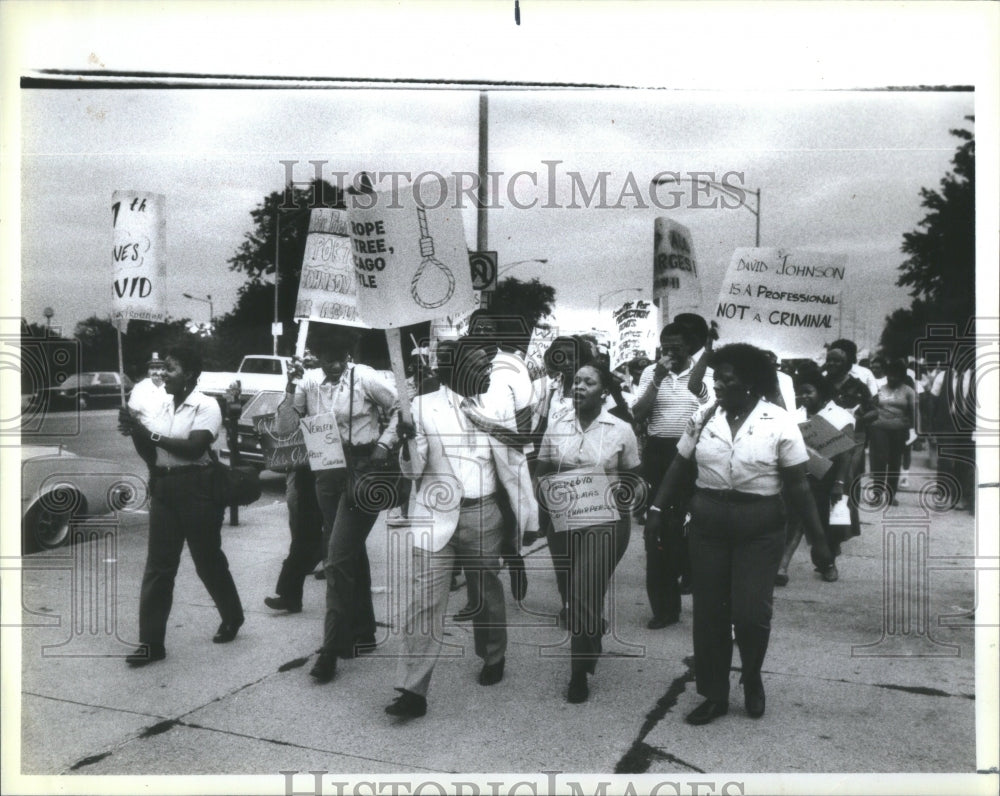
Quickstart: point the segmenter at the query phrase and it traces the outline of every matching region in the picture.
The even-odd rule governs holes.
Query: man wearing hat
[[[150,419],[159,414],[163,404],[168,398],[164,385],[164,375],[166,368],[166,364],[160,357],[158,353],[154,351],[147,365],[147,377],[136,384],[133,389],[129,398],[128,405],[132,412],[138,415],[140,421],[147,424]]]

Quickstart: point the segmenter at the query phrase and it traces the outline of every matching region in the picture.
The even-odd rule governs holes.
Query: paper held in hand
[[[617,481],[603,472],[597,473],[587,470],[572,470],[543,477],[539,482],[542,498],[549,512],[555,532],[566,531],[570,529],[614,522],[620,518],[615,499],[615,485]]]
[[[332,412],[318,415],[304,417],[300,422],[304,441],[309,455],[309,468],[314,471],[346,468],[346,460],[336,418]]]

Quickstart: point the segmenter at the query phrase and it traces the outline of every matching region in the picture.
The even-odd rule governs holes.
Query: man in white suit
[[[480,409],[480,397],[489,387],[491,359],[478,342],[465,338],[457,341],[443,341],[438,350],[438,375],[442,384],[438,391],[414,399],[412,428],[401,422],[398,432],[408,438],[400,457],[402,472],[416,483],[407,512],[413,545],[413,580],[405,624],[405,654],[399,659],[398,676],[400,695],[385,711],[399,717],[421,717],[426,711],[426,697],[433,669],[440,654],[452,572],[456,562],[465,568],[472,605],[478,608],[472,620],[475,652],[484,661],[478,683],[489,687],[503,678],[507,640],[504,596],[498,575],[504,522],[496,501],[507,498],[517,518],[519,534],[538,530],[537,507],[524,454],[520,447],[508,445],[476,426],[465,413]]]

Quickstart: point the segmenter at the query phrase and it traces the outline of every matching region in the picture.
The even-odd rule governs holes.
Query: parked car
[[[214,397],[223,397],[233,382],[240,382],[240,402],[244,404],[261,391],[273,391],[282,392],[285,388],[291,357],[270,355],[246,355],[236,372],[203,371],[199,379],[198,388],[201,392]]]
[[[116,511],[140,508],[146,501],[148,492],[145,480],[137,474],[124,471],[121,465],[111,461],[79,456],[59,446],[22,446],[21,453],[22,554],[27,554],[66,545],[71,539],[74,524],[88,517],[106,516]]]
[[[110,406],[120,405],[121,397],[121,377],[118,372],[87,372],[71,375],[60,384],[45,389],[41,404],[51,409],[70,408],[77,407],[81,409],[99,405]],[[126,401],[134,385],[129,377],[125,375],[124,382]],[[47,397],[47,405],[43,400]]]
[[[257,416],[273,413],[285,398],[285,391],[261,391],[251,398],[243,407],[237,425],[237,443],[241,463],[264,467],[264,460],[258,436],[254,427],[253,418]],[[222,457],[232,459],[228,437],[221,450]]]

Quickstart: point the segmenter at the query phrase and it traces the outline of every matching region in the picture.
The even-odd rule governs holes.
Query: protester
[[[697,397],[689,388],[692,364],[690,351],[698,340],[688,327],[673,322],[664,327],[660,335],[661,358],[642,373],[639,385],[639,397],[632,409],[639,422],[646,421],[646,441],[643,453],[643,476],[652,491],[656,490],[676,454],[678,442],[684,433],[688,422],[699,406],[709,401],[708,389],[703,384]],[[686,540],[683,535],[686,506],[679,503],[660,524],[646,525],[644,533],[646,556],[646,590],[653,616],[646,625],[651,629],[662,629],[679,621],[681,609],[681,578],[687,591],[690,571]]]
[[[851,466],[847,477],[848,493],[848,503],[850,514],[852,536],[860,536],[860,517],[857,499],[859,491],[855,486],[865,471],[865,449],[867,445],[867,434],[863,418],[872,406],[872,393],[860,380],[851,375],[855,346],[849,341],[839,341],[845,344],[850,343],[846,348],[838,348],[832,345],[827,350],[825,360],[825,374],[833,389],[832,400],[839,406],[852,412],[855,418],[854,435],[856,446],[852,455]]]
[[[746,344],[732,344],[719,349],[712,357],[717,405],[698,410],[678,444],[677,454],[651,506],[647,523],[662,523],[662,513],[676,503],[694,475],[695,492],[690,504],[691,522],[690,547],[694,609],[694,649],[697,692],[706,700],[685,717],[688,724],[703,725],[728,712],[729,678],[734,633],[740,652],[747,714],[756,719],[764,714],[765,698],[761,670],[770,635],[773,589],[784,546],[785,527],[782,495],[802,517],[815,564],[825,570],[832,561],[806,478],[807,452],[797,425],[789,413],[761,399],[776,386],[774,368],[764,351]]]
[[[326,609],[323,641],[318,658],[309,675],[324,684],[335,678],[337,657],[348,659],[373,650],[376,646],[374,610],[371,595],[371,578],[366,541],[379,512],[377,508],[355,498],[354,483],[366,472],[385,463],[396,441],[396,420],[397,396],[394,384],[369,366],[351,362],[349,343],[334,330],[317,323],[311,337],[311,347],[320,365],[319,369],[304,374],[301,368],[290,368],[286,392],[293,394],[291,408],[298,417],[333,413],[347,463],[347,469],[323,469],[315,472],[316,497],[323,517],[323,532],[329,539],[324,566],[326,585]],[[393,419],[383,431],[379,422],[380,414]],[[288,413],[287,403],[278,409]]]
[[[581,366],[575,375],[573,390],[574,412],[561,414],[552,421],[540,446],[537,473],[540,480],[550,473],[577,472],[609,476],[613,481],[629,475],[636,480],[640,464],[636,439],[630,424],[611,415],[603,405],[614,379],[608,369],[596,361]],[[582,703],[589,697],[588,674],[594,674],[604,630],[603,603],[610,579],[628,544],[630,533],[630,516],[615,509],[620,518],[582,527],[552,528],[548,538],[563,537],[561,547],[567,558],[563,568],[568,571],[568,626],[571,636],[571,677],[566,698],[571,703]]]
[[[874,402],[875,406],[865,416],[870,442],[871,472],[876,488],[885,493],[887,505],[899,505],[896,496],[899,485],[900,471],[907,440],[914,425],[916,398],[914,389],[905,383],[906,375],[905,363],[899,360],[891,360],[886,363],[885,371],[887,381],[879,390]]]
[[[710,326],[702,316],[692,313],[680,313],[673,317],[673,323],[679,324],[689,330],[691,335],[691,357],[692,375],[689,384],[696,394],[700,393],[700,388],[703,383],[711,396],[713,390],[713,381],[712,370],[708,362],[713,342],[719,336],[714,320]],[[700,373],[700,378],[696,383],[694,375]],[[703,367],[699,369],[698,365],[704,360]]]
[[[850,362],[850,375],[865,385],[871,398],[877,393],[878,387],[876,379],[871,370],[858,362],[858,351],[856,343],[851,340],[841,338],[831,343],[829,348],[842,350],[848,357]]]
[[[764,350],[775,367],[778,389],[774,395],[766,396],[768,400],[785,409],[790,412],[794,412],[796,405],[796,392],[793,378],[784,372],[778,367],[779,363],[779,359],[773,351]]]
[[[825,475],[819,478],[810,473],[807,478],[816,503],[818,514],[833,561],[828,568],[820,573],[824,581],[833,582],[839,578],[836,562],[843,539],[840,535],[839,526],[831,527],[830,520],[831,507],[844,499],[851,458],[851,451],[846,451],[833,457],[832,465]],[[800,422],[816,416],[820,417],[842,433],[853,436],[854,415],[833,403],[831,385],[817,368],[809,368],[801,370],[795,380],[796,395],[799,406],[798,418]],[[787,523],[785,549],[776,578],[776,585],[783,586],[788,584],[788,566],[803,536],[803,524],[797,517]]]
[[[457,560],[462,562],[475,611],[472,618],[475,653],[484,663],[479,675],[480,685],[491,686],[503,679],[507,641],[504,595],[498,575],[504,524],[496,494],[503,490],[515,511],[519,532],[537,531],[537,508],[523,451],[480,429],[466,414],[481,407],[481,397],[489,387],[491,361],[479,342],[466,338],[442,342],[438,349],[439,390],[413,401],[413,427],[401,423],[401,434],[407,438],[400,455],[401,469],[415,484],[408,515],[413,519],[413,580],[405,622],[405,654],[398,662],[399,696],[385,710],[392,716],[417,717],[424,715],[430,679],[441,648],[452,572]]]
[[[294,613],[301,613],[305,579],[324,558],[323,535],[323,517],[316,495],[315,477],[308,465],[290,469],[286,474],[286,486],[285,493],[290,535],[290,543],[287,557],[283,561],[275,588],[276,596],[265,597],[264,604],[273,610]],[[272,431],[278,435],[291,435],[297,430],[299,417],[297,413],[287,411],[294,401],[294,393],[286,393],[284,401],[276,412],[276,420],[285,420],[286,426],[277,421]],[[296,373],[301,369],[305,373],[307,365],[316,364],[304,358],[293,358],[292,365]]]
[[[979,410],[977,395],[977,374],[975,368],[975,357],[967,350],[960,349],[954,353],[954,362],[942,366],[935,378],[931,391],[933,402],[933,429],[939,482],[944,490],[951,495],[955,506],[974,513],[977,487],[975,464],[976,447],[973,435]]]
[[[178,346],[169,350],[165,359],[164,388],[171,400],[164,401],[160,413],[144,422],[125,407],[119,413],[119,432],[132,438],[137,451],[151,466],[148,550],[139,604],[139,647],[126,657],[127,663],[136,668],[165,658],[165,631],[172,603],[174,583],[183,546],[187,542],[198,575],[211,596],[222,620],[213,639],[215,643],[232,642],[245,620],[242,605],[220,542],[224,508],[215,498],[215,482],[210,449],[221,428],[222,420],[218,402],[195,389],[202,367],[201,355],[192,347]]]
[[[530,331],[521,317],[494,317],[477,310],[470,319],[470,336],[481,342],[492,357],[490,386],[482,401],[484,421],[494,420],[511,433],[510,444],[520,445],[526,454],[532,451],[530,436],[532,428],[532,407],[534,400],[534,386],[524,358],[530,338]],[[509,573],[511,592],[516,600],[521,601],[527,593],[528,581],[520,548],[520,537],[517,530],[516,511],[501,499],[500,509],[504,519],[504,538],[502,556]],[[484,428],[488,423],[480,422]]]

